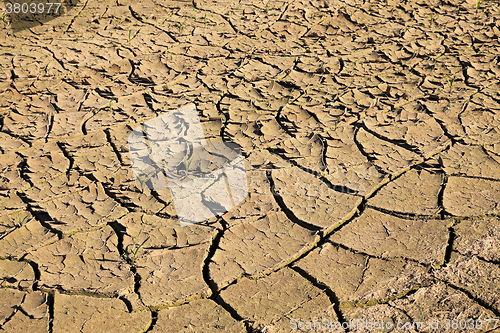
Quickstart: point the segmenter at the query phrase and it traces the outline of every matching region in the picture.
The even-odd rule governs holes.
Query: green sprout
[[[143,194],[144,193],[144,189],[148,186],[146,186],[146,182],[150,179],[151,179],[151,176],[155,173],[154,169],[150,174],[146,174],[146,175],[147,178],[143,179],[140,175],[135,172],[134,173],[134,174],[136,178],[139,182],[141,186],[141,190]],[[142,168],[141,171],[142,174],[144,174],[144,168]]]
[[[129,28],[129,35],[128,40],[129,42],[132,38],[132,28]]]
[[[145,183],[146,181],[141,178],[135,171],[134,174],[137,179],[140,183],[141,187],[141,192],[144,193]]]
[[[336,119],[334,129],[335,131],[337,128],[337,126],[340,120],[340,116]]]
[[[481,0],[476,0],[476,14],[478,14],[479,9],[481,2]]]
[[[18,222],[18,226],[21,227],[25,224],[29,217],[29,215],[28,215],[23,218],[20,217],[16,211],[15,214],[17,218]]]
[[[141,243],[140,244],[137,242],[139,237],[142,232],[142,230],[141,230],[138,235],[133,238],[133,242],[132,249],[129,253],[125,254],[127,262],[132,265],[135,264],[137,254],[140,249],[150,238],[150,236],[149,236]]]
[[[450,91],[456,78],[456,75],[460,72],[465,70],[465,68],[459,70],[452,75],[454,76],[450,78],[445,71],[440,65],[437,65],[441,70],[445,76],[445,77],[447,80],[450,89]]]
[[[184,162],[186,171],[186,175],[189,170],[192,160],[194,156],[193,155],[186,161],[185,159]]]
[[[177,28],[178,26],[179,33],[182,33],[182,31],[184,28],[184,23],[186,22],[176,22]]]
[[[430,18],[430,25],[433,25],[439,17],[439,16],[434,17],[432,13],[429,14]]]
[[[186,176],[188,172],[194,156],[194,154],[192,153],[190,158],[186,160],[187,155],[185,156],[183,161],[184,163],[186,174]],[[190,150],[192,150],[194,145],[190,144],[189,145]]]

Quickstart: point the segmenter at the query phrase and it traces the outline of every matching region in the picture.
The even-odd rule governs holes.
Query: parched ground
[[[288,332],[314,321],[345,322],[424,323],[393,331],[418,332],[498,332],[500,324],[487,319],[500,319],[500,19],[499,1],[454,0],[294,1],[106,1],[84,0],[61,17],[19,32],[11,29],[8,15],[0,22],[0,289],[0,332]],[[235,209],[200,224],[179,226],[170,191],[138,187],[132,172],[127,140],[132,129],[145,121],[190,103],[195,103],[207,138],[235,142],[243,149],[250,194]],[[324,332],[374,332],[374,328],[349,326]]]

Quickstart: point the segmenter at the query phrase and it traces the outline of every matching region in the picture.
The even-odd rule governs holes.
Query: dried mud
[[[0,332],[290,332],[292,322],[332,321],[441,322],[439,329],[415,328],[393,330],[413,332],[461,332],[443,327],[445,320],[500,319],[500,7],[497,1],[454,0],[356,1],[327,0],[253,1],[104,1],[86,0],[67,8],[66,14],[22,30],[10,26],[8,14],[0,23],[0,305]],[[233,142],[241,147],[247,173],[248,195],[236,208],[199,224],[179,226],[170,190],[141,188],[134,179],[127,138],[140,123],[190,103],[195,103],[207,140]],[[366,327],[323,330],[330,332],[371,332]],[[492,326],[467,330],[495,332]]]

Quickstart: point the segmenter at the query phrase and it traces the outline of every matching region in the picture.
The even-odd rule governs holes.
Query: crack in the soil
[[[440,190],[439,189],[438,196],[438,207],[442,208],[441,209],[440,212],[440,216],[441,220],[443,220],[447,217],[445,216],[451,216],[451,214],[447,213],[444,207],[444,203],[443,205],[444,199],[444,192],[447,185],[448,179],[448,175],[447,175],[443,173],[443,179]]]
[[[224,301],[220,295],[220,291],[217,286],[215,282],[210,277],[209,265],[216,251],[219,246],[221,239],[227,229],[224,227],[215,235],[210,246],[203,264],[202,271],[203,278],[206,284],[208,285],[212,292],[209,298],[215,302],[223,308],[230,314],[232,318],[238,321],[242,321],[244,319],[236,311],[234,308]]]
[[[49,123],[47,126],[47,131],[44,138],[46,144],[48,141],[48,137],[50,136],[54,123],[54,116],[52,113],[48,115],[48,119]]]
[[[23,193],[17,192],[18,197],[26,204],[26,209],[34,218],[36,220],[45,228],[51,232],[57,235],[58,239],[63,239],[63,233],[58,230],[53,228],[51,224],[47,221],[52,221],[52,217],[46,212],[38,206],[32,206],[29,201]]]
[[[451,135],[447,129],[443,121],[442,121],[434,116],[433,114],[428,108],[425,104],[420,101],[417,101],[417,102],[424,111],[425,109],[425,113],[432,117],[440,127],[443,133],[452,143],[452,145],[456,143],[455,137]]]
[[[373,165],[375,165],[375,163],[374,163],[377,159],[371,154],[367,153],[360,142],[357,137],[360,129],[363,127],[361,126],[356,126],[355,129],[353,137],[353,141],[355,144],[359,152]]]
[[[143,333],[152,332],[157,322],[158,318],[158,310],[151,310],[151,321],[150,325],[146,331]]]
[[[266,171],[266,176],[269,181],[271,193],[272,193],[275,200],[278,205],[288,218],[292,222],[302,227],[315,233],[319,232],[322,228],[304,221],[295,216],[295,215],[285,204],[282,197],[275,191],[275,185],[273,177],[271,171]]]
[[[335,185],[331,183],[328,179],[321,175],[318,179],[322,181],[329,188],[334,191],[339,193],[351,195],[358,196],[359,192],[360,191],[355,190],[343,185]]]
[[[456,238],[456,234],[453,228],[453,226],[457,223],[456,219],[452,225],[448,227],[448,239],[447,243],[442,264],[441,263],[440,268],[443,268],[447,266],[450,262],[451,257],[453,250],[453,245]]]
[[[314,277],[298,266],[290,265],[290,268],[296,272],[316,287],[321,290],[323,290],[328,297],[332,305],[338,320],[338,322],[342,323],[347,322],[340,308],[340,302],[338,298],[335,294],[326,284],[319,281]],[[348,328],[345,332],[349,332]]]
[[[48,303],[47,303],[49,310],[49,314],[48,331],[49,333],[53,333],[54,329],[53,324],[54,326],[55,312],[55,297],[54,293],[47,293]]]
[[[412,146],[402,139],[397,140],[395,139],[390,139],[368,128],[364,122],[363,122],[355,124],[355,125],[360,127],[364,129],[364,130],[378,139],[392,144],[407,151],[414,153],[420,156],[423,156],[423,152],[416,146]]]
[[[3,323],[0,323],[0,328],[3,328],[14,316],[17,312],[18,311],[19,311],[21,307],[18,305],[17,305],[13,307],[14,309],[14,310],[10,316],[4,319]]]
[[[132,8],[131,4],[128,8],[133,18],[142,23],[142,24],[146,24],[151,26],[163,32],[170,38],[174,41],[174,42],[179,43],[179,40],[172,34],[168,31],[161,28],[153,24],[143,20],[142,19]]]
[[[433,267],[429,264],[423,263],[415,259],[410,258],[402,256],[398,256],[384,257],[371,254],[351,248],[343,244],[339,243],[326,239],[324,241],[319,243],[318,247],[323,245],[324,243],[328,242],[335,246],[343,249],[347,251],[351,252],[355,254],[359,254],[370,258],[377,259],[388,262],[394,259],[401,259],[405,261],[410,262],[417,264],[422,267],[429,268]]]
[[[120,153],[114,142],[113,142],[111,138],[110,129],[108,128],[103,130],[106,136],[106,141],[109,143],[113,150],[119,161],[122,166],[125,166]]]
[[[473,176],[460,173],[451,173],[447,175],[450,177],[452,176],[457,177],[471,179],[486,180],[494,182],[500,182],[500,180],[495,178],[486,177],[478,176]]]
[[[65,148],[63,143],[59,142],[56,142],[57,145],[65,157],[67,160],[68,158],[69,163],[68,167],[65,173],[66,173],[67,178],[68,177],[73,167],[74,163],[75,162],[73,158]]]
[[[474,296],[471,292],[464,288],[458,286],[450,282],[445,280],[440,279],[438,280],[442,282],[449,287],[464,294],[471,300],[485,309],[491,311],[495,316],[500,317],[500,311],[499,311],[492,306],[492,304],[489,304],[485,301],[479,298]]]
[[[500,269],[500,261],[500,260],[490,260],[483,257],[479,255],[475,255],[479,260],[484,262],[496,265],[498,265]]]
[[[29,183],[30,187],[34,187],[34,185],[30,179],[25,175],[26,171],[28,168],[27,159],[22,155],[18,152],[15,152],[16,155],[22,159],[22,163],[21,161],[18,165],[18,168],[20,177],[28,183]]]
[[[87,6],[87,5],[90,0],[87,0],[84,4],[80,10],[72,19],[63,33],[63,34],[67,34],[72,25],[75,21],[80,15]]]
[[[365,207],[365,208],[369,208],[383,213],[389,215],[402,219],[409,220],[417,220],[438,219],[445,219],[440,217],[442,216],[440,215],[425,215],[413,213],[405,213],[391,210],[376,206],[370,205],[372,204],[367,203]]]

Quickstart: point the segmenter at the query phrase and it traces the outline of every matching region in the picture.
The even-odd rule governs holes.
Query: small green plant
[[[146,181],[141,178],[138,174],[134,172],[134,174],[136,178],[139,182],[141,186],[141,192],[144,193],[145,183]]]
[[[128,40],[129,42],[132,38],[132,28],[129,28],[129,33]]]
[[[437,65],[441,70],[445,76],[445,77],[447,80],[450,89],[450,91],[456,78],[456,75],[460,72],[465,70],[466,69],[461,69],[454,73],[453,76],[453,77],[448,76],[446,72],[441,66],[437,64]]]
[[[138,235],[133,238],[133,243],[132,248],[130,252],[125,254],[127,262],[132,265],[135,264],[137,254],[140,249],[150,238],[150,236],[147,237],[143,242],[139,244],[138,242],[138,238],[139,238],[142,232],[142,229],[138,234]]]
[[[476,14],[478,14],[479,9],[481,2],[481,0],[476,0]]]
[[[184,28],[184,26],[185,22],[176,22],[177,28],[178,26],[179,33],[182,33],[182,31]]]
[[[335,124],[334,129],[335,130],[336,130],[339,122],[340,121],[340,117],[339,116],[336,120],[334,126]]]
[[[189,170],[193,157],[193,154],[188,160],[184,160],[185,167],[186,173],[187,174]]]
[[[439,16],[434,17],[432,13],[429,14],[430,18],[430,24],[432,27],[433,23],[434,25],[435,23],[439,17]]]
[[[151,179],[152,175],[156,172],[153,170],[150,174],[146,174],[146,178],[143,179],[140,175],[135,172],[134,173],[134,174],[136,178],[139,182],[141,186],[141,190],[143,194],[144,193],[144,189],[148,186],[146,186],[146,182]],[[141,170],[142,175],[143,174],[145,174],[144,169],[143,167]]]
[[[26,223],[29,217],[29,215],[28,215],[23,218],[20,217],[16,211],[15,214],[17,218],[18,226],[21,227]]]

